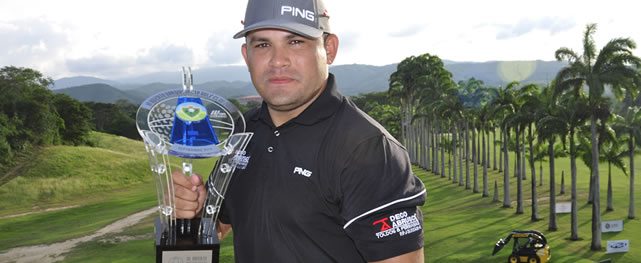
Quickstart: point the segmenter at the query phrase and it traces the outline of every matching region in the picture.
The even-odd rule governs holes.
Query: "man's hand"
[[[202,179],[199,175],[193,174],[190,178],[175,170],[172,174],[174,185],[176,213],[177,218],[191,219],[197,216],[202,208],[206,197],[206,191]]]
[[[217,231],[218,239],[221,240],[222,240],[231,232],[232,228],[230,224],[225,224],[219,221],[218,220],[217,225],[218,233]]]

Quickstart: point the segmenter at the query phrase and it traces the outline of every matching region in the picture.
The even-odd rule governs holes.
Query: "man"
[[[387,131],[338,92],[333,75],[328,73],[328,68],[336,56],[339,42],[337,36],[331,33],[328,22],[329,16],[321,0],[249,0],[243,30],[236,34],[235,38],[245,37],[242,52],[254,85],[264,102],[261,107],[246,113],[247,130],[255,133],[246,150],[251,159],[245,169],[237,170],[230,184],[221,214],[219,231],[224,233],[233,227],[235,256],[238,262],[423,262],[422,216],[418,207],[425,202],[425,189],[421,181],[413,175],[406,151]],[[206,194],[199,177],[187,178],[175,172],[177,217],[190,218],[198,214]]]

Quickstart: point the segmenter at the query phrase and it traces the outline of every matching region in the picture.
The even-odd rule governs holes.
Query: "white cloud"
[[[110,77],[177,69],[186,64],[201,68],[216,65],[243,64],[240,54],[241,40],[232,40],[231,35],[241,29],[246,1],[187,0],[183,1],[157,0],[121,0],[99,1],[63,0],[56,1],[38,0],[0,1],[0,66],[13,65],[35,68],[54,78],[82,74]],[[600,47],[614,37],[628,37],[641,42],[641,31],[637,29],[638,19],[632,1],[612,0],[605,5],[595,0],[587,0],[580,3],[573,1],[543,0],[526,2],[498,0],[476,1],[454,0],[446,1],[398,0],[391,2],[356,0],[346,1],[326,0],[333,31],[339,35],[340,49],[335,65],[356,63],[380,65],[395,63],[409,56],[430,53],[444,59],[460,61],[515,60],[553,60],[554,51],[560,47],[569,47],[579,51],[582,33],[587,23],[599,23],[599,28],[594,38]]]

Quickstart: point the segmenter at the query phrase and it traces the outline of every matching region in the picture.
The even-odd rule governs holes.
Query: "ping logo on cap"
[[[297,16],[308,20],[314,22],[315,20],[315,13],[312,11],[295,7],[291,6],[284,5],[282,6],[281,7],[281,15],[285,15],[286,14],[291,16],[298,17]]]

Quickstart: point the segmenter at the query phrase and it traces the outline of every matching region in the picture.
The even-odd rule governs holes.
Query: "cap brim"
[[[237,33],[232,37],[235,39],[245,37],[248,32],[261,29],[279,29],[289,31],[302,36],[310,38],[317,38],[322,36],[323,32],[322,30],[298,23],[278,21],[279,20],[268,20],[258,23],[256,23],[243,29],[243,30]]]

